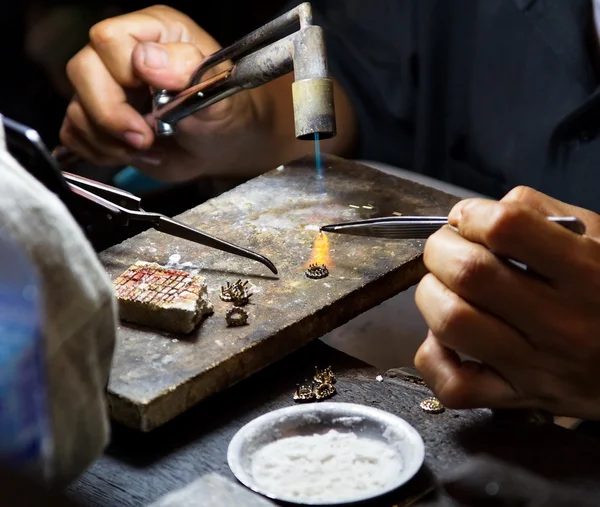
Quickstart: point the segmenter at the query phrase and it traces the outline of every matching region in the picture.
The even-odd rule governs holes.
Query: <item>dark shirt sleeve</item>
[[[351,101],[359,122],[359,137],[354,156],[360,159],[375,160],[407,168],[411,167],[414,150],[414,118],[417,65],[414,3],[408,0],[312,0],[314,23],[321,26],[325,33],[330,74],[339,82]]]

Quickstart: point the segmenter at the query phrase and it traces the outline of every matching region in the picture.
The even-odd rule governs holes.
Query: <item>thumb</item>
[[[163,44],[152,42],[141,42],[135,46],[132,55],[132,64],[134,72],[143,82],[158,89],[165,89],[171,91],[178,91],[186,88],[192,75],[204,57],[202,53],[197,46],[191,43],[177,42]]]

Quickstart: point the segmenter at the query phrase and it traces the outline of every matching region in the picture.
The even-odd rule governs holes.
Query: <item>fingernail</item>
[[[165,68],[168,64],[169,57],[168,53],[160,44],[154,43],[143,43],[143,61],[146,66],[154,69],[158,69]]]
[[[144,137],[141,133],[130,131],[128,131],[124,133],[124,137],[127,142],[133,146],[138,149],[142,148],[144,141]]]
[[[163,157],[162,153],[157,150],[149,150],[136,156],[135,159],[140,162],[151,165],[156,166],[160,165],[162,163]]]

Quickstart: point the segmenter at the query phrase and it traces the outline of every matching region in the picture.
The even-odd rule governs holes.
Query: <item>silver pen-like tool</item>
[[[351,235],[395,239],[426,239],[449,222],[447,217],[431,216],[392,216],[326,225],[321,227],[320,231]],[[564,217],[552,216],[547,219],[559,224],[577,234],[585,234],[585,225],[577,217]]]

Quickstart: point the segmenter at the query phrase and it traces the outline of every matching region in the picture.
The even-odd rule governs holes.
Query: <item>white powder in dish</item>
[[[297,501],[324,502],[347,502],[380,494],[389,488],[396,480],[403,467],[402,460],[398,453],[383,442],[372,439],[359,437],[355,434],[331,430],[327,433],[285,438],[271,443],[257,451],[252,460],[252,474],[256,482],[264,491],[277,496],[282,499],[293,499]]]

